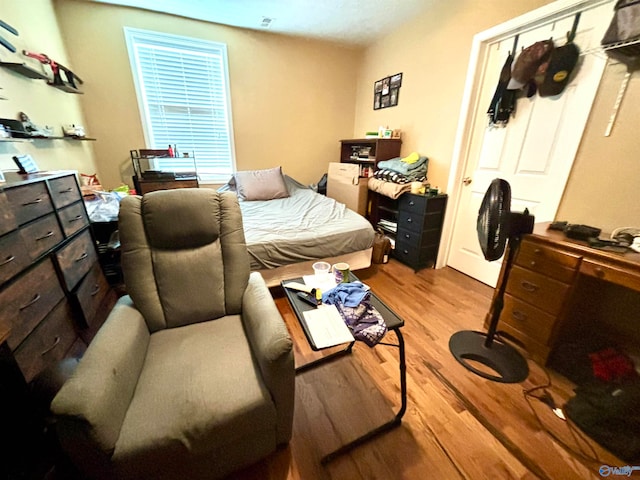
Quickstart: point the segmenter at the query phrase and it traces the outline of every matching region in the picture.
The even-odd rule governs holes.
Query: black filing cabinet
[[[430,265],[435,266],[440,244],[442,227],[448,196],[444,194],[432,196],[408,193],[404,193],[398,200],[398,212],[396,242],[393,254],[395,258],[417,271]]]

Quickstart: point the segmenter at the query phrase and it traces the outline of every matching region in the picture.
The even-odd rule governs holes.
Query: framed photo
[[[381,94],[383,95],[387,95],[389,94],[390,82],[390,77],[387,77],[382,80],[382,87]]]
[[[390,90],[390,101],[389,105],[392,106],[396,106],[398,103],[399,92],[399,88],[397,87],[393,88],[393,86]]]
[[[373,105],[374,110],[380,109],[381,107],[381,95],[380,93],[376,93],[375,95],[374,93],[374,107]]]
[[[398,88],[401,86],[402,82],[402,73],[398,73],[390,77],[390,88]]]
[[[390,95],[382,95],[381,98],[381,107],[379,108],[386,108],[390,106]]]
[[[380,93],[382,90],[383,84],[382,86],[383,82],[382,80],[377,80],[379,81],[374,82],[374,95]]]

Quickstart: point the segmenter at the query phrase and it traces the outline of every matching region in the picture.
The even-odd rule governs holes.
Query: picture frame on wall
[[[398,105],[399,95],[399,91],[402,84],[403,73],[398,73],[391,76],[385,77],[374,82],[374,94],[373,109],[376,110],[396,106]]]

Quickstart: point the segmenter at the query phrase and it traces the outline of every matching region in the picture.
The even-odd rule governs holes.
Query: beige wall
[[[51,76],[51,69],[41,65],[38,61],[22,56],[22,50],[44,53],[50,57],[75,71],[75,66],[69,59],[59,29],[51,0],[31,0],[27,2],[19,0],[2,0],[0,8],[0,18],[18,30],[19,35],[15,36],[2,29],[0,34],[17,48],[17,53],[12,53],[0,46],[0,59],[4,62],[26,63],[35,69]],[[0,101],[0,118],[18,119],[19,112],[25,112],[33,123],[39,126],[54,126],[54,135],[62,136],[61,126],[65,124],[77,124],[84,125],[85,121],[81,107],[81,95],[69,94],[47,85],[45,81],[26,78],[6,69],[0,69],[0,95],[9,99]],[[16,166],[12,159],[13,155],[31,154],[41,170],[53,170],[68,169],[91,174],[95,172],[93,156],[93,142],[83,142],[63,140],[36,140],[28,142],[12,143],[0,142],[0,170],[17,171]]]
[[[443,190],[447,185],[472,40],[475,34],[551,2],[543,0],[516,2],[505,0],[482,2],[468,0],[455,2],[434,2],[433,8],[367,49],[359,75],[354,136],[382,125],[403,129],[403,155],[415,151],[430,157],[429,181]],[[640,144],[632,115],[638,111],[640,99],[640,80],[632,78],[612,136],[606,139],[603,135],[624,70],[616,66],[609,66],[606,72],[563,198],[557,217],[572,223],[583,223],[601,227],[607,232],[620,225],[640,225],[640,203],[636,201],[640,164],[637,158]],[[399,72],[404,73],[398,107],[373,111],[373,81]]]
[[[145,148],[139,113],[122,26],[146,29],[227,43],[228,51],[237,170],[283,166],[284,172],[304,183],[315,183],[327,169],[328,162],[339,160],[339,139],[349,137],[353,129],[359,51],[331,44],[229,27],[133,9],[73,0],[55,0],[56,10],[72,61],[85,78],[86,88],[84,107],[90,131],[101,139],[95,147],[99,171],[107,186],[114,187],[121,182],[131,183],[130,149]]]

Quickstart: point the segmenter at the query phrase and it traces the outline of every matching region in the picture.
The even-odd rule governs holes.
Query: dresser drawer
[[[44,181],[12,188],[6,190],[6,194],[17,221],[20,226],[36,218],[53,211],[53,207]]]
[[[59,303],[46,319],[39,324],[37,328],[33,331],[13,354],[27,382],[31,381],[39,372],[61,360],[76,341],[77,335],[72,322],[72,313],[66,300]]]
[[[20,229],[22,239],[27,249],[32,260],[39,258],[43,254],[50,250],[60,243],[64,238],[55,214],[52,213],[39,219]]]
[[[31,259],[26,248],[19,231],[15,231],[0,237],[0,285],[12,278],[30,265]]]
[[[78,201],[82,199],[81,193],[77,184],[76,177],[72,175],[62,177],[50,180],[49,185],[53,202],[56,209],[59,209]]]
[[[427,202],[427,197],[422,195],[417,195],[406,193],[399,197],[398,204],[398,210],[410,213],[423,215],[425,211]]]
[[[72,291],[78,283],[97,261],[97,256],[93,242],[89,230],[87,229],[70,242],[70,243],[56,252],[56,258],[64,279],[67,290]]]
[[[569,285],[532,271],[517,266],[513,266],[509,275],[506,292],[551,314],[555,315],[559,313],[567,296],[569,289]]]
[[[507,339],[512,339],[519,345],[524,348],[532,359],[542,365],[546,364],[551,348],[548,346],[539,342],[526,334],[507,324],[498,324],[498,333],[505,333]]]
[[[13,211],[5,193],[0,191],[0,235],[4,235],[6,233],[16,229],[18,225]]]
[[[393,256],[397,259],[417,270],[417,269],[425,267],[428,263],[435,263],[438,250],[438,245],[425,246],[421,247],[416,247],[400,241],[396,240],[396,245],[393,251]]]
[[[398,213],[398,230],[400,231],[406,229],[418,233],[422,232],[425,229],[439,229],[442,223],[442,212],[428,213],[422,215],[410,212],[400,211]]]
[[[405,228],[402,228],[398,230],[396,237],[396,241],[399,241],[408,246],[415,248],[419,248],[430,245],[438,244],[440,240],[440,229],[431,229],[420,232],[414,232]]]
[[[504,299],[504,306],[500,318],[500,325],[508,324],[519,331],[543,344],[547,344],[556,322],[558,318],[512,296],[507,294]]]
[[[82,202],[77,202],[58,211],[58,213],[65,237],[71,236],[89,224],[89,220],[88,218]]]
[[[581,257],[577,255],[565,252],[524,239],[521,244],[516,258],[515,263],[530,270],[540,273],[566,283],[571,283],[577,271]]]
[[[88,274],[84,278],[81,282],[75,294],[79,306],[85,323],[87,327],[96,327],[93,323],[99,308],[110,288],[103,273],[99,263],[95,263]]]
[[[0,321],[11,328],[11,332],[8,342],[10,348],[15,349],[58,302],[64,297],[64,293],[58,281],[54,267],[50,259],[46,259],[40,263],[17,281],[13,282],[0,292]]]

